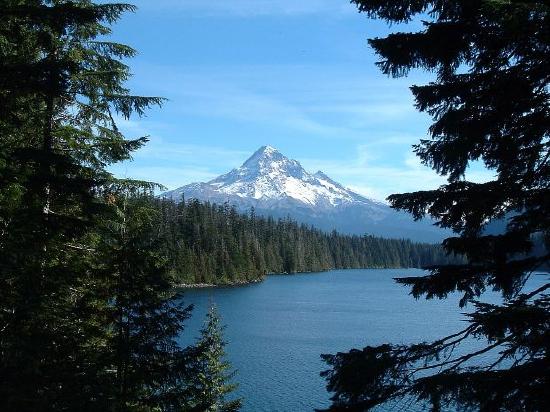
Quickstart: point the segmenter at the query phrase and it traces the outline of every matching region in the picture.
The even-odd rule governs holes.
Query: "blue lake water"
[[[262,283],[233,288],[193,289],[186,291],[184,301],[195,305],[194,313],[181,340],[181,344],[188,344],[197,336],[210,302],[216,303],[225,326],[228,359],[237,371],[235,379],[239,384],[238,395],[244,398],[243,412],[292,412],[309,411],[329,405],[329,395],[325,389],[325,381],[318,374],[327,368],[320,358],[321,353],[330,353],[385,343],[409,343],[430,340],[455,332],[465,326],[458,303],[459,296],[452,296],[446,300],[416,300],[408,294],[408,289],[395,283],[392,277],[421,275],[422,271],[414,269],[400,270],[345,270],[289,276],[270,276]]]

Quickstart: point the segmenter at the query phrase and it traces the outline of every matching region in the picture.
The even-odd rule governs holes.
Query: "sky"
[[[436,188],[446,180],[421,164],[412,151],[412,145],[427,135],[431,118],[416,111],[409,87],[414,84],[426,84],[431,74],[413,71],[407,78],[394,79],[382,74],[375,64],[378,58],[368,46],[367,39],[384,36],[391,31],[404,30],[399,26],[388,27],[384,22],[369,19],[346,0],[134,0],[139,11],[124,16],[113,28],[113,40],[132,45],[139,55],[127,62],[134,74],[128,85],[134,94],[164,97],[168,99],[162,108],[150,110],[145,118],[118,121],[128,138],[148,135],[151,142],[134,154],[133,161],[115,165],[111,170],[117,176],[156,181],[171,190],[192,182],[207,181],[240,165],[260,146],[271,145],[288,157],[298,160],[310,172],[322,171],[335,180],[363,195],[382,201],[389,194]],[[487,180],[492,174],[475,165],[467,177],[475,181]]]

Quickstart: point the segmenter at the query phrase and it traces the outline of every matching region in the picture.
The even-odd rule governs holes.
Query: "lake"
[[[264,282],[240,287],[208,289],[190,289],[185,292],[185,302],[195,304],[195,311],[181,342],[186,345],[194,340],[190,336],[197,336],[210,302],[216,303],[225,326],[228,359],[237,371],[235,379],[239,384],[238,395],[244,398],[243,412],[293,412],[308,411],[329,405],[329,394],[325,389],[325,381],[318,374],[327,367],[320,359],[321,353],[330,353],[384,343],[409,343],[434,339],[456,331],[464,325],[458,304],[459,296],[452,296],[446,300],[416,300],[408,294],[408,289],[395,283],[392,277],[421,275],[423,271],[415,269],[374,270],[340,270],[321,273],[286,276],[268,276]]]

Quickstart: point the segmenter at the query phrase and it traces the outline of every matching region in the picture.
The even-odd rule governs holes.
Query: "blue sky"
[[[135,94],[162,96],[170,99],[163,108],[150,111],[146,118],[120,122],[128,137],[150,135],[149,145],[134,154],[134,160],[111,168],[115,175],[156,181],[172,189],[194,181],[206,181],[239,165],[261,145],[272,145],[289,157],[297,159],[311,172],[321,170],[344,185],[372,198],[381,199],[392,193],[434,188],[445,180],[420,164],[410,146],[425,136],[431,119],[415,111],[409,85],[429,82],[429,76],[424,73],[412,73],[408,78],[392,79],[381,74],[375,65],[377,58],[367,44],[367,38],[385,35],[390,31],[383,22],[369,20],[345,0],[140,0],[132,2],[139,7],[136,14],[127,14],[113,29],[113,38],[137,49],[140,55],[128,62],[134,75],[129,85]],[[485,180],[490,174],[477,166],[468,176],[473,180]]]

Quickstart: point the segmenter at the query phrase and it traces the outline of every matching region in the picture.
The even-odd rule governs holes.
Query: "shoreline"
[[[290,276],[302,274],[308,274],[323,273],[335,270],[357,270],[380,269],[419,269],[421,268],[399,267],[401,268],[379,267],[372,267],[368,268],[352,268],[340,269],[332,268],[325,270],[312,271],[294,272],[268,273],[261,278],[248,281],[244,281],[244,280],[231,283],[224,283],[214,284],[204,283],[190,284],[182,283],[173,285],[173,289],[196,289],[219,288],[228,288],[246,286],[263,282],[267,276]]]
[[[245,286],[260,283],[265,279],[263,278],[259,279],[245,281],[241,281],[229,283],[212,284],[206,283],[189,284],[183,283],[174,285],[173,288],[178,289],[194,289],[215,288],[234,287]]]

